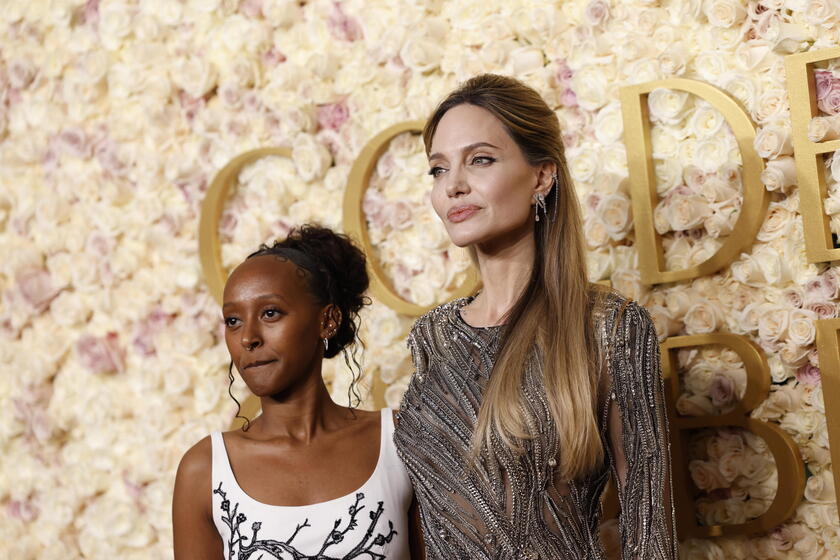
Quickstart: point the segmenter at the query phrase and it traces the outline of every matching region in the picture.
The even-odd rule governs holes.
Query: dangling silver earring
[[[326,338],[323,338],[324,347],[324,351],[327,352],[328,350],[329,343],[329,339],[325,337]]]
[[[545,216],[546,212],[545,196],[541,193],[537,193],[535,196],[535,221],[538,222],[540,221],[540,214],[541,210]]]
[[[557,208],[559,205],[559,181],[558,176],[555,171],[552,175],[553,182],[552,186],[552,190],[555,194],[555,201],[552,214],[554,219],[558,218],[557,217]]]

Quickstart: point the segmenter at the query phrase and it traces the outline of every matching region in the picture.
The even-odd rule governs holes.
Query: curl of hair
[[[596,417],[600,357],[591,323],[594,292],[588,283],[580,206],[567,168],[558,118],[536,91],[516,79],[500,75],[484,74],[469,79],[444,99],[426,122],[423,135],[427,156],[438,125],[447,111],[459,105],[468,104],[483,108],[498,119],[532,166],[554,163],[558,180],[546,197],[546,213],[550,218],[535,223],[535,256],[530,278],[523,292],[506,316],[506,327],[480,410],[473,438],[473,457],[491,442],[494,433],[512,450],[521,451],[520,440],[547,436],[529,433],[527,418],[522,417],[523,364],[536,357],[542,361],[544,382],[550,411],[560,444],[559,470],[566,479],[574,479],[587,474],[603,461],[604,452]]]
[[[331,358],[343,352],[345,361],[353,376],[349,391],[358,403],[361,399],[355,387],[361,374],[361,366],[357,356],[358,349],[363,346],[358,334],[360,324],[359,311],[371,301],[365,294],[369,286],[365,255],[347,235],[337,233],[328,228],[312,224],[306,224],[291,230],[285,239],[275,241],[271,246],[263,245],[247,258],[268,255],[274,255],[285,259],[281,249],[294,249],[308,255],[317,266],[317,270],[312,271],[298,265],[299,270],[303,272],[308,289],[319,305],[333,304],[340,312],[340,320],[334,336],[330,338],[323,357]]]

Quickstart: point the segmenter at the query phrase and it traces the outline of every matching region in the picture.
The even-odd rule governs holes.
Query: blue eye
[[[496,161],[496,159],[488,156],[475,156],[472,160],[472,164],[477,165],[487,165],[492,163]]]
[[[434,177],[438,177],[441,173],[445,171],[443,168],[439,167],[435,166],[437,167],[433,167],[429,170],[428,174]]]

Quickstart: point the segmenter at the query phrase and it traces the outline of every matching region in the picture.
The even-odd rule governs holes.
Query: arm
[[[408,511],[409,549],[411,560],[425,560],[426,556],[425,545],[423,538],[418,504],[415,497],[412,497],[412,501]],[[398,424],[399,420],[396,409],[392,413],[395,426]]]
[[[609,370],[612,389],[609,399],[607,424],[609,451],[612,457],[620,504],[620,524],[622,559],[677,559],[677,547],[672,503],[669,438],[660,365],[659,346],[654,326],[646,311],[632,302],[617,319],[617,332],[613,338]]]
[[[416,499],[413,499],[408,513],[409,529],[409,545],[410,555],[412,560],[425,560],[426,556],[425,544],[423,538],[418,505]]]
[[[174,554],[176,560],[190,560],[217,559],[223,556],[223,544],[212,519],[212,484],[211,480],[212,464],[212,452],[210,438],[206,437],[189,450],[180,461],[176,477],[173,499],[173,522]]]

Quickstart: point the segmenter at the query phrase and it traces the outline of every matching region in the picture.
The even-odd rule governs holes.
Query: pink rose
[[[339,130],[349,117],[349,109],[344,101],[317,106],[317,120],[321,128],[335,130]]]
[[[95,373],[122,372],[125,368],[125,352],[119,344],[119,338],[117,332],[108,332],[104,337],[97,337],[90,335],[84,335],[76,342],[76,351],[83,366]]]
[[[31,305],[36,311],[41,312],[45,310],[60,291],[53,286],[52,279],[48,271],[42,268],[31,267],[20,270],[16,275],[16,280],[20,293],[25,301]]]
[[[700,460],[692,460],[689,464],[689,469],[692,479],[697,487],[702,490],[707,491],[714,490],[718,488],[726,488],[728,485],[725,479],[716,466],[712,463]]]
[[[329,29],[333,36],[340,40],[351,42],[362,39],[364,36],[362,28],[356,19],[351,17],[344,13],[340,2],[333,2],[333,10],[328,19],[327,24]]]
[[[262,0],[241,0],[239,7],[239,11],[244,15],[251,18],[260,18],[263,16],[262,9]]]
[[[736,387],[731,377],[722,373],[718,373],[712,380],[710,387],[710,396],[713,404],[717,407],[724,407],[731,404],[736,398]]]
[[[837,308],[835,303],[818,301],[809,303],[805,307],[805,308],[815,313],[817,319],[829,319],[837,317]]]
[[[173,321],[173,316],[166,313],[158,306],[136,325],[132,340],[132,344],[136,351],[142,355],[149,356],[156,354],[155,341],[155,336],[169,324]]]
[[[603,0],[591,0],[585,9],[584,18],[587,24],[594,27],[602,24],[610,17],[609,4]]]
[[[806,363],[797,369],[796,376],[797,381],[802,384],[809,387],[815,387],[821,384],[821,373],[819,368],[810,363]]]
[[[817,101],[819,110],[827,114],[832,115],[840,113],[840,80],[831,71],[825,70],[815,70],[814,73],[816,88]]]
[[[557,82],[563,85],[568,85],[571,81],[574,75],[572,69],[568,65],[565,59],[559,59],[556,64],[555,78]]]
[[[21,520],[26,523],[33,521],[39,516],[39,509],[30,501],[10,500],[7,504],[6,510],[9,517]]]

